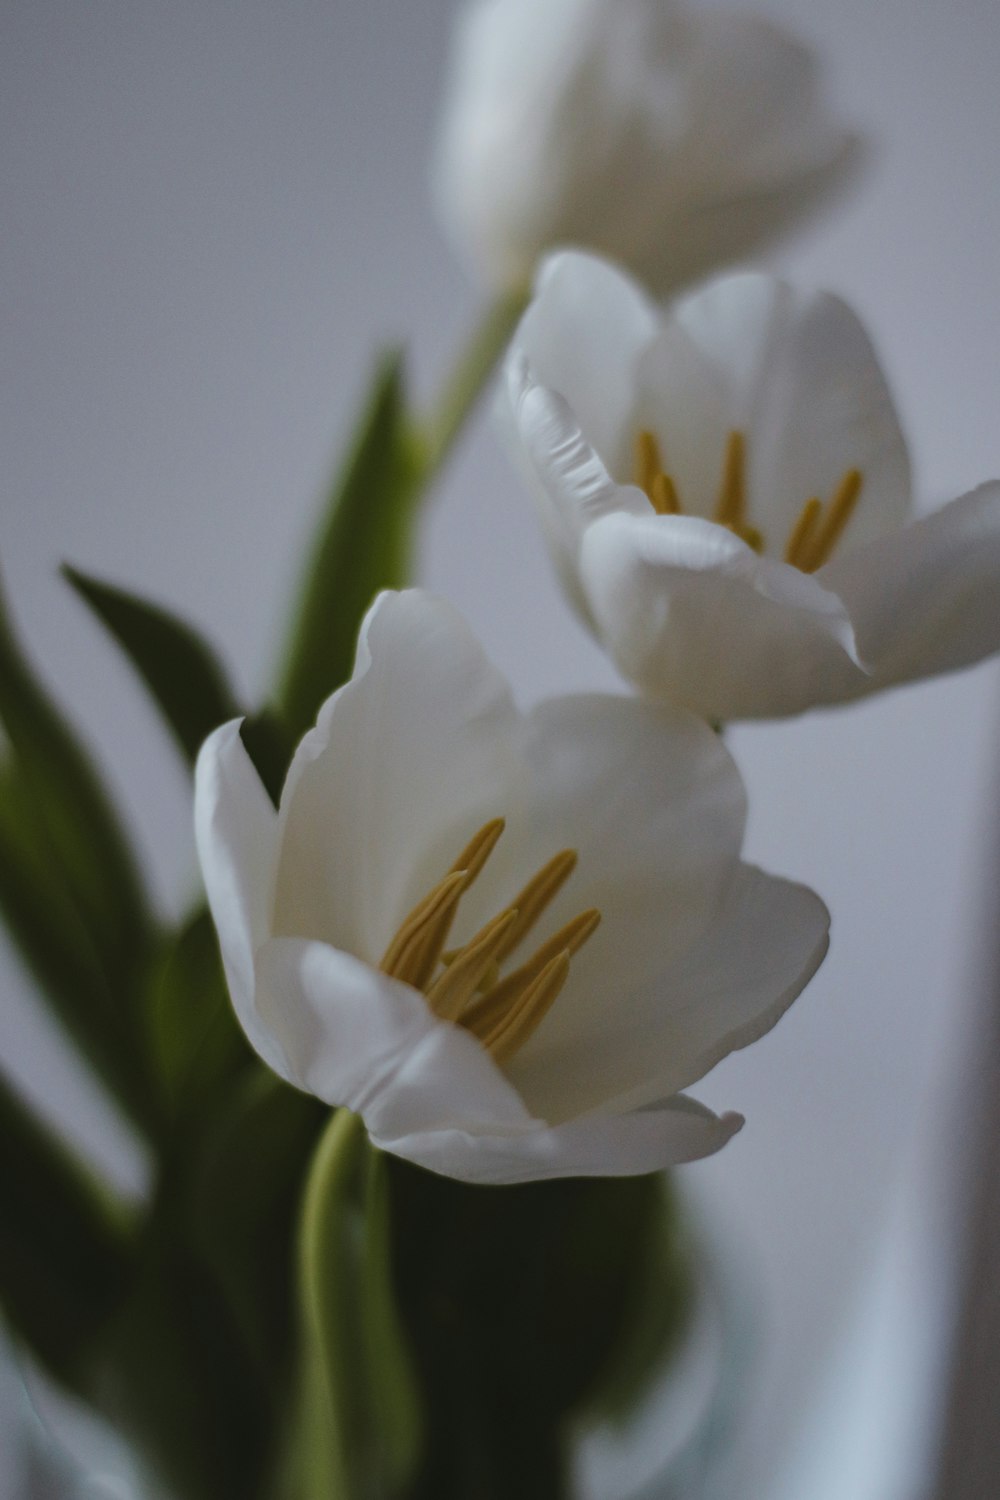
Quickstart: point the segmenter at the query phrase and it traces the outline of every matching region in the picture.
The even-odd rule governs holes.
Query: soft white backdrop
[[[2,0],[0,22],[4,474],[0,558],[17,617],[47,675],[103,758],[166,905],[173,908],[193,882],[186,784],[153,716],[112,649],[53,572],[62,557],[174,604],[216,639],[246,690],[262,690],[279,648],[279,627],[320,491],[377,343],[410,339],[417,387],[428,396],[476,311],[477,296],[437,231],[425,179],[452,3],[324,0]],[[882,1256],[882,1284],[914,1293],[867,1364],[866,1412],[897,1393],[867,1439],[838,1414],[852,1479],[830,1492],[862,1500],[915,1493],[897,1459],[920,1466],[919,1384],[900,1402],[900,1371],[924,1367],[893,1335],[946,1279],[949,1165],[964,1145],[960,1063],[969,1042],[985,839],[996,812],[993,782],[998,676],[992,664],[956,679],[787,726],[737,731],[732,741],[752,791],[751,854],[816,886],[835,914],[832,956],[814,985],[768,1041],[724,1065],[700,1091],[709,1103],[742,1109],[749,1125],[720,1158],[684,1173],[709,1217],[736,1245],[763,1342],[735,1493],[757,1497],[785,1480],[788,1500],[820,1494],[804,1441],[816,1399],[859,1347],[851,1326],[874,1327],[867,1277]],[[874,140],[870,172],[855,197],[772,260],[795,276],[843,292],[871,322],[912,440],[920,496],[933,504],[1000,472],[1000,177],[998,173],[1000,9],[987,0],[848,0],[819,10],[807,0],[772,0],[755,8],[796,26],[825,52],[836,97]],[[420,578],[461,605],[526,700],[564,688],[616,685],[609,669],[563,611],[527,507],[484,421],[454,461],[424,530]],[[66,1059],[4,949],[0,1055],[24,1089],[130,1183],[142,1166]]]

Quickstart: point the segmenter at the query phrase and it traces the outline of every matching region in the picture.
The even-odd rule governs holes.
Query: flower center
[[[575,868],[577,853],[569,849],[559,852],[536,872],[514,899],[462,947],[446,952],[446,944],[459,902],[484,867],[505,827],[503,818],[488,821],[463,850],[446,876],[408,913],[378,965],[382,971],[421,990],[435,1015],[464,1027],[477,1037],[499,1064],[509,1060],[536,1030],[567,981],[571,958],[590,937],[600,922],[599,910],[585,910],[562,927],[519,966],[502,976],[502,965],[532,929]]]
[[[827,504],[815,496],[807,500],[789,534],[783,553],[783,561],[807,573],[813,573],[828,560],[841,537],[855,509],[863,483],[863,476],[858,469],[847,470]],[[746,441],[743,432],[733,430],[727,440],[720,486],[712,520],[730,530],[758,552],[762,552],[765,544],[763,534],[749,522],[746,486]],[[635,434],[634,483],[645,492],[657,514],[676,515],[684,513],[676,484],[663,467],[658,441],[652,432],[644,428]]]

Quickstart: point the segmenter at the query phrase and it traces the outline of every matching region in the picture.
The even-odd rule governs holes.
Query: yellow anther
[[[551,960],[524,993],[519,1002],[482,1041],[498,1063],[503,1063],[515,1054],[536,1030],[563,988],[570,970],[570,954],[564,951]]]
[[[507,1060],[537,1027],[564,984],[570,959],[600,920],[597,911],[584,912],[542,945],[530,960],[505,979],[500,979],[502,962],[533,927],[575,868],[577,853],[569,848],[555,855],[528,881],[517,899],[450,956],[442,952],[461,897],[485,865],[505,826],[502,818],[485,823],[462,852],[454,868],[408,913],[386,950],[380,966],[385,973],[422,991],[431,1010],[442,1019],[462,1025],[490,1047],[498,1061]],[[434,978],[443,960],[447,966]]]
[[[387,948],[379,967],[386,973],[407,983],[416,983],[418,976],[426,961],[425,952],[429,933],[439,928],[444,917],[452,915],[466,887],[466,871],[454,871],[447,876],[410,911]]]
[[[813,497],[806,502],[789,535],[783,555],[785,562],[805,572],[814,572],[828,560],[849,522],[857,503],[864,478],[858,469],[846,471],[826,510],[818,497]],[[765,539],[761,531],[750,523],[748,512],[747,477],[747,445],[744,433],[735,428],[728,434],[719,493],[712,519],[732,532],[759,554],[765,550]],[[663,468],[658,441],[649,429],[640,429],[635,436],[634,482],[644,490],[655,512],[661,515],[684,514],[675,481]]]
[[[482,826],[452,865],[452,871],[466,871],[466,889],[474,881],[484,866],[506,826],[504,818],[494,818]]]
[[[591,908],[581,913],[565,925],[537,949],[530,959],[495,984],[493,988],[471,1005],[463,1017],[463,1023],[478,1034],[493,1027],[511,1008],[518,1004],[523,994],[552,959],[565,950],[572,957],[589,939],[600,924],[602,914],[596,909]]]
[[[530,931],[566,881],[576,866],[578,857],[575,850],[567,849],[555,855],[532,877],[509,904],[518,910],[518,919],[509,932],[505,943],[497,957],[501,959],[509,955]]]
[[[802,567],[800,559],[807,555],[814,532],[822,512],[822,503],[818,497],[812,497],[805,504],[789,536],[784,555],[784,562],[797,567]]]
[[[457,1021],[485,975],[495,966],[501,946],[517,916],[516,910],[509,909],[494,918],[456,954],[450,964],[427,991],[427,1001],[433,1011],[443,1020]]]
[[[442,909],[436,921],[426,926],[424,946],[413,953],[409,968],[409,982],[423,990],[432,979],[451,929],[458,903],[457,897],[455,902]],[[464,875],[464,882],[458,894],[463,895],[479,875],[505,828],[505,819],[498,818],[489,821],[475,834],[455,862],[450,873]]]
[[[828,560],[844,531],[856,507],[864,478],[859,470],[853,469],[846,472],[829,504],[826,514],[806,551],[801,555],[798,565],[803,571],[814,572]]]
[[[719,524],[729,527],[739,533],[745,524],[746,504],[745,458],[746,450],[744,434],[738,430],[732,430],[728,436],[724,461],[722,480],[714,518]]]
[[[654,510],[660,515],[674,515],[683,513],[676,487],[672,478],[664,472],[659,472],[653,478],[649,493],[649,498]]]
[[[653,481],[663,468],[658,442],[654,434],[647,429],[639,429],[635,438],[633,468],[633,482],[650,497]]]

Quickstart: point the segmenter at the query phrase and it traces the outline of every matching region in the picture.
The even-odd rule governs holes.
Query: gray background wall
[[[174,604],[214,636],[248,691],[264,687],[301,549],[375,344],[408,338],[418,389],[429,395],[473,317],[478,299],[438,233],[425,186],[451,0],[353,5],[333,0],[5,0],[0,7],[0,152],[4,482],[0,502],[0,560],[18,618],[46,672],[105,761],[167,908],[176,908],[193,881],[186,784],[151,714],[113,651],[53,574],[62,557]],[[719,1158],[684,1175],[739,1267],[763,1341],[740,1462],[740,1494],[765,1494],[784,1472],[790,1498],[820,1489],[789,1461],[818,1399],[838,1400],[830,1372],[866,1362],[880,1436],[857,1437],[852,1499],[916,1492],[887,1447],[919,1469],[923,1383],[906,1383],[938,1347],[932,1322],[916,1355],[897,1335],[948,1281],[951,1164],[972,1148],[962,1065],[971,1041],[977,932],[984,922],[985,841],[995,819],[996,666],[781,728],[740,729],[732,740],[752,790],[751,856],[817,886],[835,914],[834,949],[819,979],[769,1040],[720,1068],[700,1093],[749,1116],[745,1133]],[[782,251],[773,264],[847,295],[872,324],[912,440],[920,496],[933,504],[1000,472],[1000,178],[998,174],[1000,9],[985,0],[842,0],[836,8],[769,0],[766,13],[808,35],[827,55],[835,95],[876,144],[868,180],[843,210]],[[566,614],[541,554],[530,511],[484,421],[454,463],[424,531],[420,578],[461,605],[526,698],[615,680]],[[1,952],[0,1054],[25,1091],[129,1183],[141,1181],[141,1164],[39,1015],[12,957]],[[877,1286],[904,1298],[873,1359],[845,1333],[886,1303]],[[839,1393],[847,1408],[862,1384],[845,1374]]]

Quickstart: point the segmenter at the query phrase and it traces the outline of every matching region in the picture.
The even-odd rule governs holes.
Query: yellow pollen
[[[571,958],[596,929],[601,915],[595,910],[582,912],[547,940],[527,962],[503,978],[501,964],[520,944],[561,889],[577,864],[577,852],[568,848],[557,854],[538,870],[509,904],[458,950],[446,955],[443,949],[460,900],[485,865],[505,827],[502,818],[485,823],[463,850],[451,871],[411,910],[388,946],[380,966],[384,972],[421,990],[434,1014],[472,1031],[500,1063],[512,1057],[539,1025],[565,983]]]
[[[860,469],[846,471],[825,512],[819,497],[808,499],[788,536],[783,556],[785,562],[805,572],[814,572],[829,559],[851,519],[864,482]],[[750,523],[748,516],[746,437],[736,428],[727,437],[721,480],[712,520],[731,531],[756,552],[763,553],[766,541],[761,531]],[[662,468],[659,442],[649,429],[639,429],[635,437],[633,482],[643,490],[657,515],[684,515],[684,510],[675,480]]]

